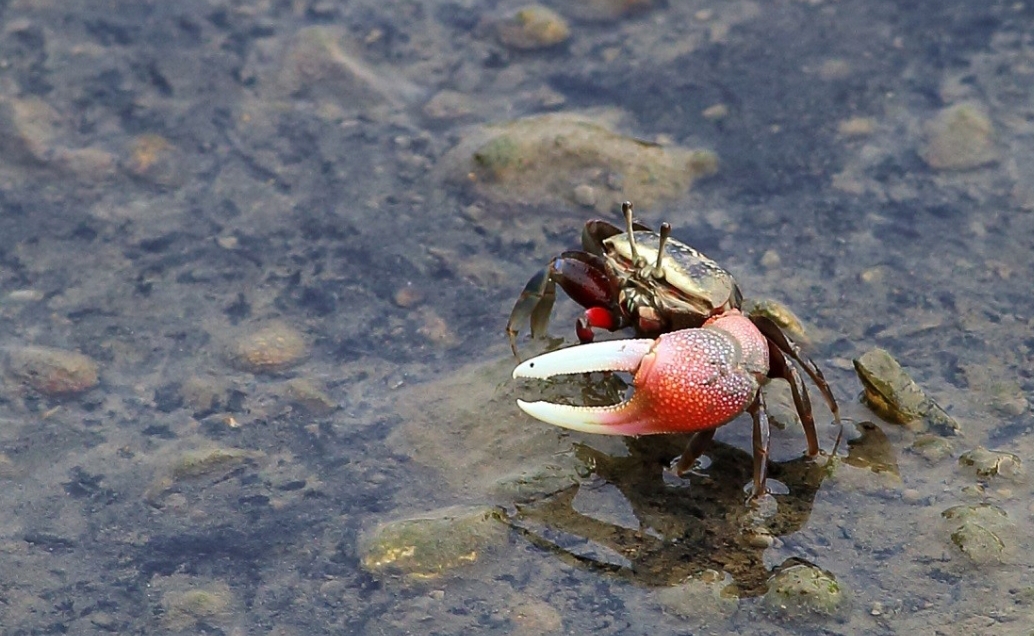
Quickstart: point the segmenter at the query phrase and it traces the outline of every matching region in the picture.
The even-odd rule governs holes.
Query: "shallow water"
[[[588,633],[1027,633],[1034,622],[1031,482],[1027,475],[984,477],[959,464],[959,455],[981,445],[1031,461],[1032,251],[1034,247],[1034,16],[1029,6],[1010,2],[554,2],[571,32],[559,45],[528,51],[499,40],[497,26],[518,3],[412,2],[33,2],[4,3],[0,50],[0,341],[7,361],[0,399],[0,568],[0,621],[6,633]],[[719,171],[674,194],[646,188],[657,200],[636,209],[647,224],[671,221],[675,235],[729,268],[749,296],[778,299],[805,320],[814,358],[827,374],[852,433],[864,421],[868,434],[826,472],[799,460],[804,438],[793,426],[774,434],[774,476],[789,489],[771,520],[772,542],[743,549],[739,485],[749,480],[749,424],[743,418],[724,428],[704,474],[676,484],[658,470],[679,448],[673,439],[630,442],[564,434],[521,416],[512,399],[553,388],[513,382],[504,324],[520,288],[551,256],[576,245],[582,222],[601,213],[567,191],[482,189],[446,158],[471,127],[545,113],[578,111],[639,140],[714,151]],[[380,523],[454,506],[501,506],[513,527],[478,559],[421,580],[363,570],[361,540]],[[950,456],[934,462],[913,450],[914,432],[881,421],[862,404],[851,360],[875,346],[886,348],[963,428]],[[790,559],[806,560],[836,578],[847,600],[833,615],[793,616],[760,600],[772,570]],[[981,563],[957,548],[946,509],[991,503],[1006,513],[1000,557]],[[30,345],[83,353],[97,366],[100,379],[64,392],[26,372]],[[496,481],[554,463],[561,480],[531,497]],[[633,187],[631,174],[579,173],[605,202]],[[716,600],[711,587],[689,583],[704,569],[727,571],[743,598]],[[574,304],[564,299],[554,313],[551,334],[573,340]],[[834,444],[828,412],[816,406],[824,449]],[[596,466],[564,482],[572,464]]]

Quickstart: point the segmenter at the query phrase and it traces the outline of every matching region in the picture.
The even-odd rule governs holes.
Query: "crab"
[[[544,332],[555,300],[557,284],[586,310],[576,323],[576,334],[583,344],[538,356],[516,366],[513,377],[546,379],[557,375],[599,371],[621,371],[633,374],[633,396],[618,405],[591,408],[517,400],[520,408],[537,419],[573,430],[614,435],[692,433],[686,449],[671,467],[679,477],[691,470],[719,428],[746,411],[753,419],[753,498],[765,492],[770,429],[762,386],[774,377],[787,381],[806,436],[808,457],[818,457],[820,449],[810,397],[798,369],[802,369],[820,391],[837,424],[841,421],[836,400],[820,369],[770,316],[742,312],[743,296],[732,274],[700,252],[670,237],[670,224],[662,223],[659,234],[633,220],[631,202],[621,205],[626,225],[625,231],[603,221],[589,221],[582,232],[583,251],[565,251],[528,282],[511,312],[507,330],[515,356],[519,324],[529,319],[533,338]],[[640,338],[594,342],[596,328],[614,331],[631,327]]]

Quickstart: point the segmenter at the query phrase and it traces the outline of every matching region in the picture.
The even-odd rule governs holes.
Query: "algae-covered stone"
[[[529,50],[551,47],[566,41],[570,35],[570,29],[564,19],[554,11],[542,5],[535,4],[522,7],[504,17],[495,24],[497,36],[503,45],[516,49]]]
[[[919,387],[889,352],[880,348],[874,348],[853,361],[858,376],[863,385],[863,400],[882,418],[890,422],[906,425],[918,432],[923,432],[931,428],[940,433],[954,435],[962,432],[959,424],[950,416]]]
[[[98,365],[89,357],[77,352],[42,346],[27,346],[12,351],[9,358],[9,368],[13,376],[38,392],[51,397],[60,397],[79,393],[95,387],[98,382]]]
[[[193,629],[202,624],[212,628],[217,626],[228,628],[234,617],[234,607],[236,600],[229,585],[222,581],[201,580],[176,574],[168,577],[155,577],[151,582],[151,586],[160,596],[162,625],[169,630],[177,631]]]
[[[982,106],[971,103],[964,103],[949,107],[941,111],[926,127],[927,141],[920,154],[924,161],[933,168],[948,170],[969,170],[995,161],[998,156],[994,146],[994,129],[988,114]]]
[[[597,192],[595,207],[601,214],[613,211],[623,200],[633,200],[639,208],[648,208],[659,201],[677,199],[686,193],[695,179],[712,174],[717,170],[717,158],[713,152],[660,145],[626,136],[613,130],[611,114],[562,113],[536,116],[478,128],[469,134],[443,158],[440,167],[449,179],[472,187],[478,194],[500,205],[548,209],[564,204],[577,205],[573,194],[579,186],[588,185]]]
[[[1020,458],[1016,455],[1008,452],[991,450],[979,446],[974,449],[963,453],[959,458],[959,464],[965,468],[971,469],[976,476],[981,478],[1000,477],[1012,480],[1018,480],[1023,478],[1024,474]]]
[[[797,563],[781,569],[770,578],[767,591],[761,600],[765,608],[784,619],[800,619],[817,615],[828,616],[837,614],[845,607],[847,599],[844,589],[831,573],[807,563]]]
[[[182,184],[184,180],[184,159],[181,151],[163,136],[151,134],[137,136],[133,141],[128,156],[124,163],[123,168],[129,175],[162,187],[174,187]]]
[[[290,368],[303,360],[308,352],[308,345],[303,335],[291,326],[281,322],[275,322],[258,330],[240,337],[230,350],[230,357],[235,366],[251,373],[276,372]]]
[[[236,448],[213,447],[185,452],[174,460],[170,467],[170,475],[175,480],[195,478],[222,472],[232,469],[250,460],[264,456],[260,452]]]
[[[1002,562],[1005,554],[1010,547],[1005,540],[1010,540],[1014,525],[1009,519],[1007,513],[999,507],[989,504],[955,506],[942,512],[942,516],[948,523],[949,536],[952,544],[975,565],[987,565]]]
[[[452,507],[409,518],[381,524],[361,538],[359,548],[362,567],[374,574],[392,574],[421,579],[434,578],[459,567],[477,562],[485,552],[506,542],[507,530],[502,520],[501,510],[491,507],[470,508]]]

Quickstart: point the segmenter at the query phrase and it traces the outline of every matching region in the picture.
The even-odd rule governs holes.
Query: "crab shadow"
[[[715,442],[706,454],[712,461],[708,469],[696,471],[679,480],[665,471],[672,456],[677,455],[685,439],[679,436],[626,438],[627,456],[613,456],[582,444],[575,447],[578,457],[594,468],[594,478],[535,501],[515,505],[510,514],[510,524],[532,543],[573,564],[648,586],[674,586],[709,569],[729,574],[741,598],[762,595],[773,572],[765,563],[762,555],[775,539],[800,530],[809,519],[819,487],[837,464],[803,458],[770,465],[769,478],[786,486],[757,505],[747,505],[744,486],[752,481],[752,455],[727,444]],[[862,437],[853,442],[844,463],[852,463],[850,453],[866,447],[864,437],[880,431],[858,427]]]

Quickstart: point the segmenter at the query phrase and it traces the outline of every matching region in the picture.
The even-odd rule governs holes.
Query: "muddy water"
[[[552,2],[554,13],[503,2],[85,2],[72,5],[22,0],[0,8],[0,316],[5,367],[0,399],[1,623],[9,633],[729,633],[1025,633],[1033,623],[1030,373],[1032,319],[1034,14],[1014,2]],[[740,420],[721,430],[708,469],[675,483],[659,469],[678,449],[678,440],[623,441],[566,435],[520,416],[512,399],[551,390],[599,400],[613,387],[513,385],[503,326],[519,289],[549,257],[576,244],[580,226],[631,192],[646,223],[672,222],[675,235],[729,268],[750,296],[777,299],[799,314],[856,439],[827,467],[802,463],[803,434],[791,425],[775,435],[773,474],[788,490],[758,521],[743,507],[738,486],[748,480],[749,426]],[[510,524],[490,545],[443,560],[434,577],[363,569],[365,538],[387,521],[487,505]],[[883,422],[861,404],[851,360],[876,346],[887,349],[963,430],[933,451],[907,428]],[[818,613],[772,591],[789,584],[771,575],[802,563],[834,599]],[[528,144],[527,122],[588,122],[545,145]],[[573,339],[574,304],[560,302],[552,335]],[[1020,460],[996,476],[980,446]],[[830,450],[836,433],[818,406],[821,443]]]

